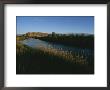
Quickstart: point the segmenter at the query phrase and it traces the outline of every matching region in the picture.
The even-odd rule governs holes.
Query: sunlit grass
[[[84,56],[79,54],[75,54],[74,52],[68,51],[63,51],[63,49],[62,48],[58,49],[55,49],[51,47],[46,47],[48,48],[41,46],[40,46],[36,48],[32,48],[27,46],[20,43],[17,43],[16,46],[16,60],[17,58],[16,67],[17,73],[46,73],[93,73],[93,67],[91,67],[88,61]]]
[[[69,62],[76,64],[86,64],[87,66],[88,63],[86,59],[84,58],[83,57],[83,56],[76,55],[73,53],[71,52],[73,51],[64,51],[60,49],[59,51],[59,49],[55,49],[50,47],[51,48],[47,47],[49,48],[46,47],[40,46],[36,49],[38,49],[44,53],[42,54],[47,54],[54,57],[58,57],[61,58],[66,61]]]
[[[40,46],[35,49],[33,49],[25,45],[19,44],[17,44],[17,55],[20,56],[25,54],[28,53],[32,54],[33,53],[39,54],[43,56],[47,56],[46,55],[53,57],[54,60],[54,57],[57,57],[66,61],[66,62],[70,62],[76,64],[83,64],[87,65],[88,63],[86,59],[85,60],[84,56],[77,55],[75,54],[71,51],[65,51],[57,49],[56,49],[49,47],[48,48],[46,47]]]

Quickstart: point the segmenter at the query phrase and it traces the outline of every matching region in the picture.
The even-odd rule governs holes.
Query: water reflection
[[[29,46],[33,48],[40,48],[41,47],[55,49],[60,51],[64,51],[75,55],[76,56],[82,56],[88,60],[93,60],[94,56],[94,54],[93,50],[80,48],[72,47],[59,44],[52,43],[44,41],[37,39],[30,38],[22,41],[20,41],[21,43]]]

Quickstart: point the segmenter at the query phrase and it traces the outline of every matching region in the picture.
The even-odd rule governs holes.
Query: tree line
[[[43,35],[42,36],[40,32],[40,36],[38,36],[38,32],[36,36],[35,33],[31,34],[32,35],[24,34],[21,36],[17,36],[17,40],[23,40],[29,38],[33,38],[42,40],[54,43],[59,43],[60,44],[72,46],[76,47],[85,48],[94,49],[94,35],[92,34],[71,34],[73,33],[67,34],[56,34],[55,32],[51,32],[53,33],[46,35],[48,34]]]

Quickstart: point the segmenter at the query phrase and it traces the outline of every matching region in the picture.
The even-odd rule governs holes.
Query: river
[[[91,59],[93,60],[94,54],[93,50],[80,48],[73,47],[67,46],[60,44],[51,43],[49,42],[37,39],[29,38],[30,39],[26,39],[22,41],[19,42],[23,44],[24,44],[33,48],[38,48],[42,46],[42,47],[49,48],[53,48],[59,50],[70,52],[73,52],[77,55],[82,55],[90,60]],[[91,57],[92,57],[93,58],[91,58]]]

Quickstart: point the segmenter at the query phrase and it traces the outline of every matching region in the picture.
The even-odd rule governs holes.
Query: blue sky
[[[17,34],[23,34],[29,32],[44,32],[49,33],[53,32],[60,33],[86,33],[93,34],[94,32],[94,16],[17,16],[16,19],[16,24]]]

